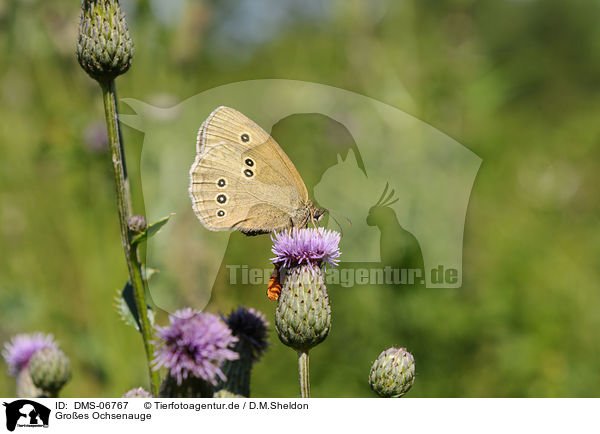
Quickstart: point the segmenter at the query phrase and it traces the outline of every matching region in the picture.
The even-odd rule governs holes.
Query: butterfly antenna
[[[340,213],[336,211],[337,214],[342,217],[348,222],[349,226],[352,226],[352,222],[351,221],[348,217],[343,214]],[[331,210],[327,210],[328,213],[332,214],[332,212]],[[333,214],[332,217],[333,219]]]
[[[343,238],[343,228],[342,226],[337,219],[336,219],[331,210],[326,210],[326,211],[332,218],[338,226],[340,230],[341,235]],[[348,223],[351,228],[352,224],[352,223],[350,219],[346,216],[340,213],[335,212],[339,215],[345,219]]]
[[[339,228],[340,232],[340,235],[343,239],[344,234],[343,229],[338,220],[332,215],[331,216],[334,221],[335,221]]]

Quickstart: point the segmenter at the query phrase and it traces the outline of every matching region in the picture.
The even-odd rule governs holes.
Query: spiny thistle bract
[[[251,370],[254,363],[258,361],[268,346],[267,335],[268,322],[262,313],[252,308],[239,307],[237,310],[232,311],[228,317],[224,319],[232,333],[239,340],[235,345],[234,349],[239,355],[239,359],[224,362],[223,371],[227,379],[218,386],[217,390],[226,390],[234,395],[250,397],[250,382]]]
[[[282,286],[275,317],[275,328],[282,343],[300,352],[307,352],[326,338],[329,333],[331,324],[331,312],[324,279],[323,266],[336,266],[340,255],[339,247],[340,233],[320,228],[318,229],[295,229],[274,235],[272,252],[276,255],[271,261],[279,267]]]
[[[124,14],[121,10],[118,0],[83,0],[77,47],[77,58],[82,68],[94,79],[100,82],[108,82],[129,70],[134,53],[133,41],[130,36]]]
[[[60,349],[54,348],[44,348],[36,352],[31,358],[29,365],[29,372],[34,385],[38,388],[48,392],[48,396],[57,396],[58,393],[71,378],[71,367],[69,359]]]
[[[306,352],[326,339],[329,333],[331,325],[331,313],[322,270],[308,265],[291,268],[285,278],[275,315],[275,328],[282,343],[298,351]]]
[[[403,396],[413,386],[415,375],[415,366],[414,357],[404,348],[398,348],[392,347],[382,352],[372,365],[369,377],[369,382],[372,390],[382,397],[391,398],[395,398]]]

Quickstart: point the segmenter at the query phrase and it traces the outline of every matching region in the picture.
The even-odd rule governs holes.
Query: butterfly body
[[[238,111],[227,107],[220,107],[211,113],[199,130],[197,142],[197,154],[190,171],[190,192],[194,212],[204,226],[213,231],[228,230],[238,230],[248,235],[262,234],[307,225],[313,220],[318,220],[325,210],[316,207],[309,199],[307,190],[298,172],[289,158],[272,137],[256,124]]]

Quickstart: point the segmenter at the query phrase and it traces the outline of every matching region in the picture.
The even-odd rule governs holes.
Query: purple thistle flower
[[[218,316],[208,313],[204,313],[190,308],[186,308],[175,312],[170,318],[170,325],[163,327],[156,327],[159,340],[158,345],[155,351],[153,363],[156,370],[163,366],[167,368],[180,385],[188,376],[200,378],[214,385],[218,384],[217,379],[226,379],[221,369],[222,362],[226,360],[236,360],[240,355],[230,349],[238,340],[226,325]]]
[[[123,395],[122,394],[122,398],[150,398],[152,397],[151,393],[147,391],[142,387],[138,387],[132,389],[128,391]]]
[[[258,361],[268,345],[267,336],[268,333],[267,328],[269,324],[266,319],[264,314],[252,308],[247,309],[243,306],[233,311],[225,320],[231,331],[249,351],[252,362]]]
[[[19,334],[13,337],[10,342],[5,342],[2,354],[8,365],[9,374],[16,377],[22,370],[28,367],[29,361],[33,354],[39,350],[45,348],[54,349],[58,349],[58,345],[51,334],[45,334],[38,332],[31,334]]]
[[[303,264],[315,265],[328,264],[335,267],[339,262],[340,253],[339,249],[340,233],[336,231],[321,228],[295,229],[280,232],[272,235],[273,246],[272,251],[276,256],[271,259],[271,263],[280,264],[287,267]]]

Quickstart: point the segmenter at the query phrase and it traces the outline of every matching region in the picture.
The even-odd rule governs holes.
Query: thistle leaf
[[[160,231],[160,230],[169,220],[175,213],[172,213],[167,216],[153,223],[148,225],[147,229],[136,236],[132,240],[132,245],[134,246],[140,243],[145,241],[149,238],[153,236]]]
[[[129,281],[128,281],[122,291],[115,298],[115,307],[119,315],[124,322],[139,331],[141,330],[139,315],[133,292],[133,287]],[[147,306],[147,314],[151,325],[154,326],[154,312],[150,306]]]

